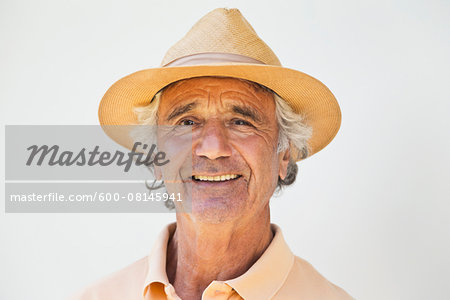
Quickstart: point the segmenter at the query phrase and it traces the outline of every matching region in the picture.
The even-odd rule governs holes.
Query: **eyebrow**
[[[193,102],[192,102],[185,105],[181,105],[177,107],[171,112],[167,118],[167,121],[169,121],[177,117],[194,109],[197,105],[197,103]]]
[[[254,108],[247,106],[232,105],[232,111],[245,117],[249,118],[254,121],[257,122],[261,122],[261,118],[259,114]]]
[[[249,106],[239,105],[231,105],[231,109],[234,113],[239,114],[254,121],[255,122],[261,122],[261,117],[257,110]],[[167,118],[167,121],[169,121],[192,110],[197,106],[197,102],[192,102],[187,104],[176,107],[172,111]]]

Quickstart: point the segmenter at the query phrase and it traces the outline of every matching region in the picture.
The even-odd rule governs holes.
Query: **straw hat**
[[[134,107],[148,105],[155,94],[164,87],[176,81],[193,77],[208,76],[222,76],[246,79],[263,85],[273,90],[291,106],[295,112],[305,115],[306,121],[313,129],[313,134],[309,141],[311,151],[309,156],[313,155],[328,145],[338,132],[341,121],[341,114],[339,106],[335,98],[328,88],[318,80],[304,73],[281,66],[280,61],[270,48],[258,36],[252,27],[237,9],[218,8],[212,11],[199,20],[183,38],[168,50],[162,62],[160,67],[138,71],[119,80],[110,87],[102,99],[99,108],[99,118],[101,126],[110,125],[128,125],[137,124],[137,120],[133,111]],[[105,130],[109,136],[121,144],[130,148],[123,139],[111,132]]]

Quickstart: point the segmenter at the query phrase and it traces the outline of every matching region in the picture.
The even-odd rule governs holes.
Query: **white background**
[[[448,1],[243,1],[27,1],[1,0],[0,5],[0,91],[2,124],[98,124],[97,107],[104,92],[118,79],[138,70],[158,66],[166,50],[184,35],[199,18],[216,7],[238,7],[258,33],[277,54],[284,66],[300,70],[321,80],[334,92],[341,106],[343,118],[341,129],[334,141],[318,154],[299,164],[298,182],[272,201],[273,222],[281,226],[293,252],[311,262],[323,275],[358,299],[450,299],[450,165],[449,32],[450,6]],[[0,299],[63,299],[88,284],[146,255],[162,227],[174,220],[174,214],[5,214],[2,209],[0,216]]]

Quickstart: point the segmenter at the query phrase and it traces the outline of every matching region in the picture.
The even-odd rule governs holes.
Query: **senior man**
[[[294,183],[297,172],[297,162],[320,151],[335,137],[340,125],[340,110],[335,98],[327,88],[317,80],[303,73],[282,67],[272,50],[258,37],[253,29],[237,9],[216,9],[205,16],[176,44],[167,52],[161,67],[138,72],[121,79],[108,90],[101,102],[99,116],[102,125],[146,124],[151,125],[177,125],[190,130],[192,141],[188,154],[192,161],[192,170],[184,184],[189,184],[190,188],[186,194],[191,200],[191,211],[185,212],[176,204],[176,223],[170,224],[162,231],[150,255],[117,272],[84,290],[76,299],[185,299],[246,299],[251,300],[274,299],[352,299],[346,292],[328,281],[307,262],[293,254],[285,242],[280,227],[270,223],[270,199],[276,189]],[[108,131],[113,139],[123,144],[122,139]]]

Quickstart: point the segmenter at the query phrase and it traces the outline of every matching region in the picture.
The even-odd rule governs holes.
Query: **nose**
[[[220,121],[216,120],[211,120],[206,122],[204,127],[202,128],[197,144],[195,148],[195,155],[200,156],[206,157],[212,160],[222,157],[227,157],[231,156],[232,151],[229,142],[225,126]]]

